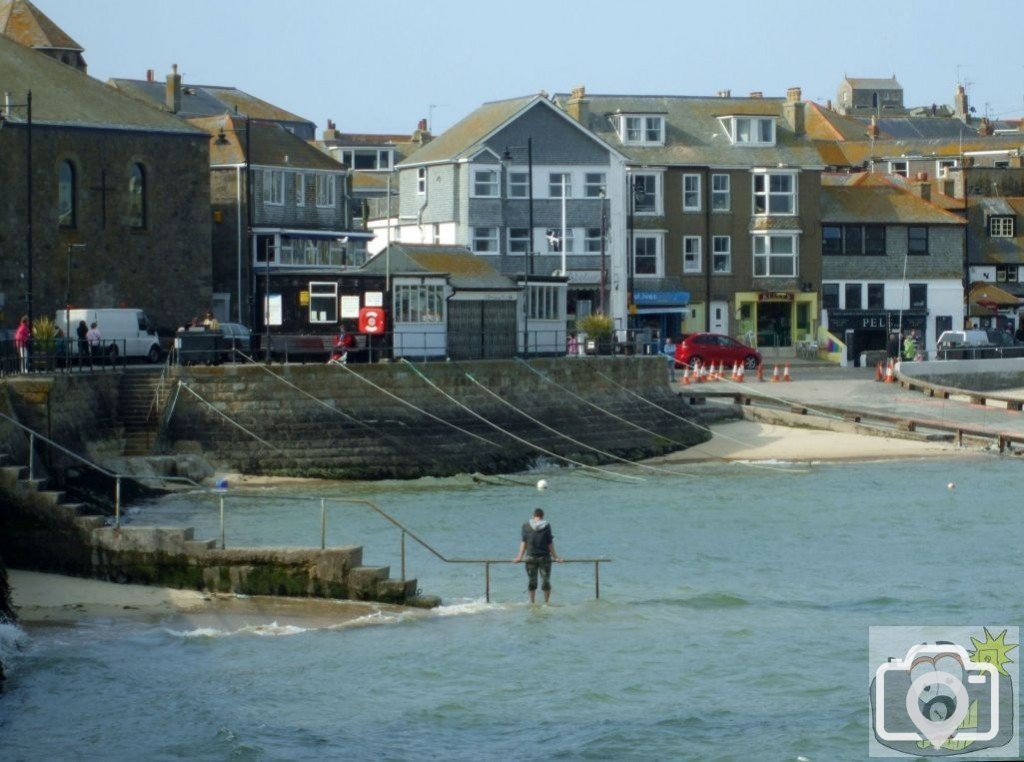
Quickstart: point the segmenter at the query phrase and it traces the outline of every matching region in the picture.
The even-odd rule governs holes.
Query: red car
[[[695,333],[684,336],[675,346],[674,360],[677,368],[699,364],[703,365],[724,363],[727,369],[739,362],[747,369],[754,369],[762,363],[762,357],[758,351],[728,336],[710,333]]]

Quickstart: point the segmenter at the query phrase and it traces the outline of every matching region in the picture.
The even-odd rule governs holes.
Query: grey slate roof
[[[303,123],[312,126],[312,122],[236,88],[227,86],[182,84],[181,107],[177,113],[179,117],[186,118],[221,115],[227,113],[274,121]],[[166,97],[166,82],[114,78],[108,82],[114,88],[159,108],[164,108]]]
[[[886,89],[903,89],[894,76],[890,78],[859,78],[843,77],[848,84],[855,89],[883,90]]]
[[[252,134],[249,144],[251,154],[250,163],[254,165],[300,169],[323,170],[341,172],[345,170],[344,166],[306,141],[288,131],[276,123],[253,120],[251,124]],[[238,165],[245,163],[245,153],[247,120],[234,115],[222,115],[215,117],[190,119],[190,123],[211,136],[210,147],[211,166]],[[218,143],[218,136],[223,129],[223,144]]]
[[[33,119],[34,123],[202,135],[194,127],[170,115],[118,92],[104,84],[42,53],[24,46],[0,34],[0,82],[16,103],[24,103],[27,90],[33,93]],[[22,118],[23,109],[12,109],[12,118]]]
[[[0,4],[0,35],[4,35],[28,47],[83,52],[83,48],[28,0],[10,0]]]
[[[681,166],[704,165],[740,168],[783,164],[804,167],[821,167],[823,162],[812,140],[806,136],[795,136],[783,117],[783,98],[607,95],[587,93],[585,97],[589,107],[589,118],[585,126],[625,155],[634,163],[662,166]],[[634,146],[621,144],[611,118],[618,112],[626,114],[664,114],[666,129],[664,146]],[[733,146],[719,118],[727,116],[776,116],[776,145],[768,147]],[[561,93],[557,99],[564,104],[570,96]]]
[[[867,173],[849,175],[824,176],[820,204],[820,214],[822,223],[964,225],[965,221],[962,217],[947,211],[898,186],[884,177]]]
[[[461,246],[404,244],[396,243],[379,253],[361,268],[363,272],[382,275],[389,269],[392,276],[399,275],[447,275],[452,286],[457,289],[476,290],[515,290],[519,287],[509,278],[496,271],[485,259],[474,254],[467,248]]]

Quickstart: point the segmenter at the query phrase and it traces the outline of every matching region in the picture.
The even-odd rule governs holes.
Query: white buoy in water
[[[536,484],[536,488],[540,491],[547,489],[548,484],[545,479],[539,479]]]
[[[956,489],[956,486],[954,482],[949,482],[947,486],[948,490],[952,491]]]

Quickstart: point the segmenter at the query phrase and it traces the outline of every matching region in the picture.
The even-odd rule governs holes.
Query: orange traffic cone
[[[721,381],[725,379],[724,366],[724,361],[720,361],[718,365],[718,369],[716,375],[716,380]]]
[[[764,382],[763,363],[762,363],[757,366],[756,374],[758,382]]]
[[[717,373],[715,364],[710,362],[707,379],[710,382],[718,381],[716,373]]]
[[[737,367],[738,364],[735,361],[732,366],[730,378],[731,381],[736,382],[738,374]]]
[[[885,379],[886,383],[895,383],[894,366],[894,362],[891,358],[886,368],[886,375]]]
[[[707,381],[707,370],[706,366],[697,363],[695,372],[696,374],[696,380],[699,384]]]
[[[883,362],[879,361],[876,366],[876,370],[875,379],[876,382],[883,382],[885,375],[883,369]]]
[[[784,367],[783,380],[784,382],[788,382],[792,381],[790,373],[790,363],[786,362]]]
[[[772,382],[780,382],[780,375],[779,366],[775,364],[773,372]]]
[[[742,383],[744,380],[744,365],[741,363],[737,363],[737,368],[735,380],[738,383]]]
[[[690,371],[688,365],[684,370],[682,378],[682,385],[690,385],[691,381],[690,380]]]

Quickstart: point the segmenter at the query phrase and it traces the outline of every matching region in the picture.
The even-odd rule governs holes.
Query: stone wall
[[[663,358],[613,357],[573,360],[499,361],[469,363],[393,364],[351,366],[223,366],[182,372],[181,380],[191,391],[180,391],[165,438],[166,448],[180,452],[200,452],[219,467],[251,473],[341,478],[411,478],[471,472],[496,473],[521,470],[545,455],[537,449],[587,464],[608,463],[616,457],[635,461],[706,441],[708,433],[634,397],[630,390],[690,420],[698,415],[668,388]],[[416,411],[395,397],[428,411]],[[550,383],[533,371],[531,367],[554,380]]]

